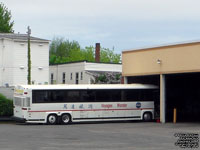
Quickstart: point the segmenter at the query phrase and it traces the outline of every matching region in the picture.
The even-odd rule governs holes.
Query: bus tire
[[[152,113],[150,112],[145,112],[143,115],[143,121],[147,122],[152,121]]]
[[[58,120],[57,115],[53,114],[49,114],[51,115],[48,115],[47,120],[47,124],[52,125],[58,124],[57,123],[57,118]]]
[[[61,124],[69,124],[71,121],[71,115],[69,114],[63,114],[61,117]]]

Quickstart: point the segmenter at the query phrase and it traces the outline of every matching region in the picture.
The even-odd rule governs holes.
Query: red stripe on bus
[[[48,110],[34,111],[27,111],[30,112],[53,112],[68,111],[109,111],[124,110],[139,110],[150,109],[154,109],[152,108],[133,108],[131,109],[87,109],[79,110],[75,109],[71,110]]]

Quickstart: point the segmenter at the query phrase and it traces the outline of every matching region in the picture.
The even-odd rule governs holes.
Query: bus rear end
[[[14,114],[13,119],[20,122],[26,122],[26,118],[28,117],[27,114],[28,116],[28,112],[30,105],[30,97],[27,96],[27,92],[23,89],[19,87],[17,87],[16,89],[15,87],[14,98],[13,102],[14,104]]]

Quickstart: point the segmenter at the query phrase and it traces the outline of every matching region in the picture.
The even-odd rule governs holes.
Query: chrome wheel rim
[[[51,116],[50,115],[48,119],[49,123],[54,124],[56,121],[56,117],[52,115]]]
[[[70,120],[68,115],[64,115],[62,116],[62,120],[64,123],[68,123],[69,121]]]
[[[150,114],[146,113],[148,114],[144,114],[144,120],[151,120],[151,118]]]

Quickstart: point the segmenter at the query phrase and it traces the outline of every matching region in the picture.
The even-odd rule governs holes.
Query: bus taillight
[[[22,110],[27,110],[27,108],[22,108]]]

